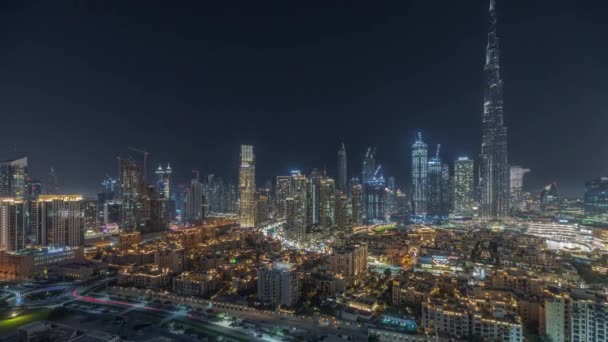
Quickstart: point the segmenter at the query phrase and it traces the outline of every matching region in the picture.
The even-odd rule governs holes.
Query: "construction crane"
[[[143,178],[145,184],[147,181],[147,161],[149,154],[145,149],[140,149],[132,147],[129,147],[129,150],[144,154],[143,155]]]

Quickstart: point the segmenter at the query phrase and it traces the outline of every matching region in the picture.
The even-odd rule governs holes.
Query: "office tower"
[[[423,141],[421,132],[419,132],[415,142],[412,146],[412,207],[413,214],[416,219],[422,219],[427,213],[428,162],[428,149],[427,144]]]
[[[264,189],[260,190],[262,191],[258,191],[257,197],[256,210],[256,226],[260,226],[269,220],[269,213],[270,203],[269,192]]]
[[[36,200],[38,197],[42,192],[42,184],[40,180],[27,178],[26,183],[25,200]]]
[[[591,224],[608,224],[608,177],[601,177],[603,178],[596,179],[586,182],[585,186],[584,203],[585,215],[586,217],[585,222]]]
[[[430,158],[428,162],[428,194],[427,215],[432,218],[440,221],[447,218],[449,214],[449,170],[445,164],[443,164],[439,156],[439,145],[435,156]]]
[[[286,199],[290,196],[291,182],[291,176],[276,176],[275,190],[276,212],[276,216],[279,218],[284,218],[286,214]]]
[[[337,192],[335,196],[335,202],[334,206],[335,210],[334,212],[335,220],[335,225],[338,229],[346,231],[352,231],[352,226],[351,219],[352,211],[351,202],[346,194],[341,192]]]
[[[156,182],[158,194],[161,196],[159,197],[170,199],[171,197],[170,179],[172,172],[172,170],[169,163],[168,163],[166,168],[163,169],[162,165],[159,165],[155,172],[157,176],[157,182]]]
[[[560,203],[559,194],[556,183],[552,183],[544,187],[540,194],[540,206],[542,211],[558,211]]]
[[[459,157],[454,163],[453,194],[454,215],[457,217],[463,217],[468,218],[473,217],[474,212],[474,161],[466,157]]]
[[[363,224],[363,188],[361,184],[354,182],[351,187],[352,216],[352,221],[353,225],[358,226]]]
[[[307,223],[305,198],[298,196],[288,197],[285,202],[286,210],[285,234],[288,239],[297,242],[301,242],[305,239]]]
[[[369,223],[377,223],[386,221],[386,183],[382,171],[382,166],[379,165],[371,178],[363,188],[364,194],[363,198],[365,202],[364,206],[365,216],[365,221]]]
[[[481,215],[485,219],[502,219],[508,216],[509,204],[509,183],[510,171],[508,163],[507,140],[507,128],[504,124],[503,109],[503,82],[500,75],[499,55],[500,57],[499,42],[496,31],[497,15],[494,0],[490,0],[489,18],[490,26],[486,51],[486,60],[484,70],[485,76],[484,109],[482,117],[482,140],[480,162]]]
[[[266,265],[258,269],[257,292],[258,301],[266,305],[289,307],[293,307],[298,303],[300,298],[301,284],[296,271],[292,265],[278,262],[274,262],[272,265]]]
[[[364,187],[366,183],[367,185],[368,180],[372,179],[376,170],[376,162],[375,158],[376,148],[369,147],[367,151],[363,160],[362,167],[362,174],[361,183]]]
[[[339,151],[338,149],[337,172],[337,189],[346,194],[348,190],[347,186],[347,155],[344,143],[342,142]]]
[[[229,213],[236,213],[237,209],[238,194],[237,187],[234,183],[230,182],[227,187],[227,209]]]
[[[49,172],[47,179],[46,190],[46,194],[52,195],[56,195],[59,194],[59,186],[57,176],[56,174],[53,166],[51,166]]]
[[[37,230],[39,244],[53,246],[79,246],[84,245],[84,238],[83,199],[81,195],[40,195],[37,204],[38,225]]]
[[[121,216],[122,229],[128,231],[137,230],[140,225],[144,210],[143,205],[143,194],[145,185],[143,181],[143,172],[141,167],[131,156],[124,158],[118,156],[118,172],[120,188],[120,198],[122,206],[122,218]]]
[[[524,176],[532,170],[525,168],[523,168],[520,166],[510,166],[510,206],[512,211],[521,211],[525,209],[525,205],[523,195],[523,184]]]
[[[22,158],[0,162],[0,197],[9,197],[21,199],[24,199],[26,192],[26,182],[28,170],[28,160],[27,156]]]
[[[307,190],[307,222],[309,226],[319,225],[320,221],[321,209],[321,181],[323,177],[322,173],[316,168],[312,170],[308,179]]]
[[[18,251],[25,248],[27,240],[28,218],[27,203],[21,199],[13,198],[0,198],[0,251],[11,252]]]
[[[397,193],[396,181],[395,177],[391,176],[387,178],[386,193],[386,206],[385,211],[387,218],[397,213],[396,195]]]
[[[204,204],[203,188],[203,184],[200,180],[200,175],[198,171],[192,171],[195,175],[191,180],[189,188],[185,189],[184,198],[184,221],[192,223],[199,222],[204,218],[203,204]]]
[[[334,225],[335,221],[334,210],[336,190],[335,186],[335,182],[332,178],[324,177],[320,181],[320,191],[319,220],[319,224],[323,227],[330,227]]]
[[[163,192],[159,192],[157,188],[149,185],[147,193],[149,200],[149,216],[146,222],[144,232],[162,232],[168,229],[172,215],[171,214],[171,203],[170,199],[165,197],[167,195]]]
[[[408,215],[409,211],[409,207],[410,203],[408,203],[407,197],[405,193],[398,189],[397,189],[395,197],[396,197],[396,200],[397,214],[400,218],[404,218]]]
[[[94,232],[98,231],[99,227],[99,217],[98,201],[94,199],[87,199],[82,202],[83,219],[83,223],[84,231],[90,231]]]
[[[240,223],[241,227],[255,227],[255,195],[256,191],[255,178],[255,158],[253,148],[251,145],[241,145],[241,159],[239,175],[239,187],[240,219]]]

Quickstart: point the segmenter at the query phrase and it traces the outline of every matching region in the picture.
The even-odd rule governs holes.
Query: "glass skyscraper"
[[[411,196],[413,215],[418,218],[424,217],[427,213],[427,198],[428,176],[428,148],[426,143],[422,139],[422,133],[419,132],[415,142],[412,146],[412,196]]]
[[[466,157],[459,157],[454,163],[453,192],[453,197],[454,215],[457,217],[464,217],[469,218],[473,216],[474,198],[474,161]]]

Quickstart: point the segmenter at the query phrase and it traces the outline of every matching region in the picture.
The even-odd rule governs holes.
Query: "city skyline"
[[[276,7],[272,14],[284,14],[289,20],[265,16],[266,23],[218,7],[202,8],[223,16],[224,22],[195,20],[202,7],[179,7],[168,11],[183,23],[169,27],[165,38],[156,34],[164,18],[162,8],[146,8],[140,31],[121,26],[125,19],[108,13],[109,7],[71,9],[66,6],[50,9],[41,4],[30,7],[8,6],[6,22],[16,24],[6,40],[17,45],[3,57],[6,84],[0,109],[15,116],[7,118],[8,133],[1,137],[1,160],[20,156],[27,155],[34,178],[44,179],[53,165],[65,193],[96,194],[100,178],[115,172],[114,159],[129,146],[146,147],[151,153],[151,166],[168,160],[176,172],[174,179],[187,181],[191,169],[235,179],[236,152],[242,143],[257,146],[259,182],[296,169],[326,168],[335,176],[335,150],[343,140],[347,147],[350,178],[355,173],[367,146],[376,145],[386,173],[395,176],[399,184],[407,184],[410,177],[408,150],[418,129],[431,138],[430,146],[441,142],[447,161],[464,155],[477,160],[483,87],[483,57],[487,28],[487,0],[461,4],[444,3],[437,14],[433,4],[388,5],[368,15],[369,7],[353,5],[319,14],[314,4],[296,15],[288,5]],[[532,169],[528,183],[533,191],[556,180],[563,195],[581,195],[586,180],[604,176],[608,165],[590,152],[607,141],[600,129],[604,123],[599,100],[607,70],[604,66],[587,62],[587,58],[600,60],[607,52],[601,47],[596,12],[585,6],[565,14],[566,1],[532,3],[499,3],[503,77],[507,85],[505,115],[510,131],[510,163]],[[317,122],[314,140],[303,144],[305,129],[289,130],[289,123],[300,118],[305,122]],[[242,20],[253,29],[241,37],[226,26]],[[64,55],[43,43],[48,38],[56,46],[71,46]],[[555,23],[567,19],[580,30],[574,33]],[[40,14],[57,10],[65,25]],[[575,158],[585,161],[583,169],[562,161]],[[259,76],[261,70],[275,77],[280,86]],[[51,117],[63,123],[57,129],[47,130]],[[344,12],[339,25],[331,25],[336,11]],[[41,24],[27,26],[26,15],[41,20]],[[110,16],[110,20],[99,22],[95,9]],[[147,135],[156,130],[171,134],[171,138]],[[219,32],[217,37],[197,34],[213,28]],[[18,120],[23,115],[33,118],[39,125]],[[579,49],[592,52],[586,57],[570,52]],[[134,9],[127,4],[121,9],[135,16]],[[317,19],[317,24],[298,27],[312,18]],[[27,130],[37,139],[17,136]],[[100,127],[98,139],[87,136]],[[94,39],[84,43],[83,34],[91,34]],[[68,13],[77,13],[86,20],[76,20]],[[582,120],[567,121],[574,112]],[[15,43],[34,37],[28,45]],[[43,22],[50,30],[41,36]],[[287,34],[273,31],[283,25]],[[586,84],[574,89],[564,84]],[[539,57],[544,63],[526,63]],[[438,58],[450,51],[450,59]],[[94,70],[107,71],[102,77]],[[48,55],[44,61],[34,56]],[[534,16],[542,9],[544,17]],[[186,57],[182,67],[175,65]],[[291,33],[292,41],[283,39]],[[535,138],[542,131],[543,139]]]

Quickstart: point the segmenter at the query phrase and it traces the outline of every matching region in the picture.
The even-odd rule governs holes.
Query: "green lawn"
[[[12,331],[23,325],[28,324],[35,321],[43,320],[47,319],[49,314],[52,310],[47,309],[21,310],[15,308],[14,312],[18,313],[17,317],[11,318],[10,317],[0,320],[0,333],[4,333]],[[7,314],[10,315],[10,313]]]
[[[383,233],[387,231],[396,229],[397,228],[396,225],[382,225],[380,226],[376,227],[375,226],[374,231],[378,233]]]

